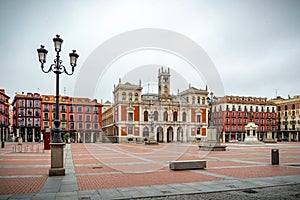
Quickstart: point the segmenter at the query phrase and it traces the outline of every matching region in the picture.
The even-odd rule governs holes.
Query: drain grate
[[[256,193],[258,192],[251,189],[246,189],[248,190],[244,190],[241,192],[248,193]]]

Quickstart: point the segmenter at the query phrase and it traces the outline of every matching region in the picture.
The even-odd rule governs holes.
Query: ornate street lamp
[[[53,138],[52,139],[52,143],[61,143],[63,142],[61,136],[59,126],[60,126],[59,113],[59,75],[63,73],[66,73],[67,75],[71,75],[74,73],[74,69],[76,65],[79,56],[74,49],[69,55],[70,57],[70,64],[72,67],[72,72],[68,73],[66,69],[62,64],[62,60],[60,60],[60,55],[59,55],[63,41],[63,39],[61,39],[59,35],[56,35],[56,36],[53,40],[56,53],[56,59],[54,59],[54,64],[52,64],[48,70],[44,70],[44,65],[46,62],[46,58],[48,51],[43,47],[45,46],[41,45],[41,48],[37,49],[39,60],[41,64],[41,68],[44,73],[48,73],[52,70],[56,75],[56,101],[55,118],[54,125],[55,125]]]
[[[65,145],[62,140],[60,131],[59,126],[60,126],[59,113],[59,74],[66,73],[67,75],[71,75],[74,73],[74,69],[76,65],[79,56],[74,49],[69,55],[70,57],[70,64],[73,68],[70,74],[62,64],[62,60],[60,60],[60,55],[59,55],[63,41],[58,34],[56,36],[53,40],[56,53],[56,58],[53,65],[52,63],[48,70],[43,69],[46,62],[46,58],[48,51],[41,44],[41,48],[37,49],[38,55],[39,60],[41,64],[41,68],[44,73],[48,73],[52,70],[56,75],[56,101],[55,118],[54,123],[55,127],[53,131],[53,136],[51,144],[50,142],[51,148],[51,168],[49,171],[49,176],[60,176],[65,175],[65,170],[63,165],[64,163],[64,159],[63,146]]]

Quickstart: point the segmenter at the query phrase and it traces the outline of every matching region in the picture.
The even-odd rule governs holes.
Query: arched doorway
[[[179,127],[177,130],[177,139],[178,143],[180,140],[182,143],[183,139],[183,131],[182,127]]]
[[[173,128],[171,127],[170,126],[167,130],[167,142],[172,142],[173,140]]]
[[[163,142],[163,128],[162,127],[158,127],[157,130],[157,136],[156,139],[157,137],[157,142]]]

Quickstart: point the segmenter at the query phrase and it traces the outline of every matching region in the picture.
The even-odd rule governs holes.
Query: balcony
[[[288,125],[288,121],[283,121],[282,124],[284,125]]]
[[[48,108],[44,108],[43,112],[49,112],[49,109]]]
[[[62,109],[61,111],[62,113],[66,113],[66,109]]]

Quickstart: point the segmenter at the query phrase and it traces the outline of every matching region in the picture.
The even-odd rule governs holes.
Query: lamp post
[[[53,40],[56,53],[56,57],[54,60],[54,64],[51,64],[48,70],[43,69],[46,62],[46,56],[48,52],[42,44],[38,50],[37,48],[38,56],[39,60],[41,64],[41,68],[44,73],[54,72],[56,75],[56,103],[55,116],[54,125],[55,125],[51,146],[51,168],[48,175],[65,175],[65,171],[63,167],[63,146],[64,144],[61,137],[59,126],[60,126],[59,113],[59,75],[63,73],[68,75],[72,75],[77,62],[79,56],[76,52],[76,50],[74,50],[69,54],[70,58],[70,64],[72,68],[71,74],[66,69],[62,64],[62,60],[60,60],[60,56],[61,48],[63,41],[58,34]]]

